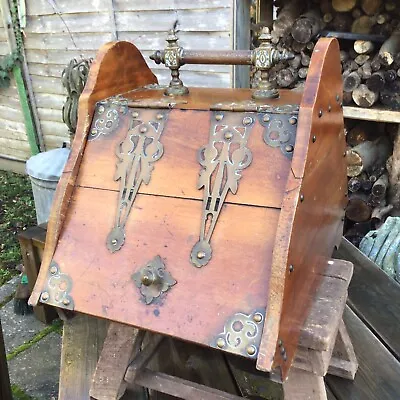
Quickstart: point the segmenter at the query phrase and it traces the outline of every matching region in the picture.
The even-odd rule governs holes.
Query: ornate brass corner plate
[[[249,166],[252,160],[252,153],[247,147],[248,138],[256,117],[252,114],[228,112],[215,112],[212,116],[209,138],[209,143],[198,151],[198,160],[202,168],[198,182],[198,189],[204,188],[200,238],[192,250],[190,260],[195,267],[203,267],[211,260],[212,250],[210,243],[211,238],[228,192],[236,193],[242,170]]]
[[[116,181],[120,181],[120,187],[115,221],[114,225],[107,238],[106,244],[109,251],[113,253],[118,250],[123,246],[125,239],[125,226],[138,191],[142,183],[149,184],[154,166],[153,164],[161,158],[163,154],[163,145],[159,141],[169,114],[169,110],[152,110],[151,114],[151,118],[144,119],[141,115],[144,110],[134,110],[132,112],[132,119],[130,128],[125,139],[117,146],[116,153],[118,159],[114,179]]]
[[[217,348],[232,353],[250,358],[256,358],[257,356],[261,339],[265,316],[265,311],[258,310],[248,315],[243,313],[237,313],[227,320],[222,333],[221,333],[215,338],[211,344],[212,347]]]
[[[140,290],[146,304],[150,304],[163,293],[167,292],[171,287],[177,283],[177,282],[167,270],[166,272],[165,266],[160,256],[157,256],[148,263],[137,272],[132,275],[132,279],[134,280],[135,284]]]
[[[99,102],[98,103],[95,112],[91,129],[89,133],[88,140],[92,141],[98,138],[103,135],[109,135],[115,131],[119,125],[120,115],[125,115],[128,110],[128,103],[127,99],[120,97],[112,97]]]
[[[292,158],[296,140],[297,122],[298,117],[297,114],[271,113],[260,113],[258,116],[259,121],[264,128],[263,139],[266,144],[272,147],[279,147],[284,155],[289,158]]]
[[[43,290],[40,296],[40,301],[43,303],[49,304],[71,310],[75,309],[74,308],[74,303],[72,298],[69,294],[72,288],[72,280],[67,274],[61,273],[60,269],[57,263],[53,260],[50,265],[47,277],[47,281]]]

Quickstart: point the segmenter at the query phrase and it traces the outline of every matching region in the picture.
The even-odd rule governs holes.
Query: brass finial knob
[[[276,87],[268,79],[269,75],[268,70],[273,66],[279,62],[289,60],[294,58],[294,54],[285,50],[279,51],[273,47],[271,40],[272,38],[268,27],[264,27],[261,32],[259,39],[260,43],[259,47],[254,50],[253,55],[253,64],[258,72],[260,70],[260,80],[257,84],[253,93],[253,98],[258,99],[267,99],[279,97],[279,93]]]

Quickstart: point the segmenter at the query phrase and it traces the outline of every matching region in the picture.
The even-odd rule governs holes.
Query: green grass
[[[36,400],[35,398],[28,395],[20,388],[16,385],[11,385],[13,400]]]
[[[14,269],[16,265],[20,264],[22,259],[21,257],[17,234],[29,226],[35,225],[36,221],[36,217],[31,186],[29,177],[10,172],[0,171],[0,286],[17,273]]]
[[[53,332],[59,333],[62,328],[62,321],[58,319],[54,321],[53,320],[52,325],[48,326],[38,333],[33,338],[17,347],[6,355],[7,361],[11,360],[21,353],[27,350],[42,339],[49,334]]]

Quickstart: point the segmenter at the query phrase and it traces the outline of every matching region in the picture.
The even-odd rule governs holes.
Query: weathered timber
[[[368,16],[364,15],[352,22],[351,31],[352,33],[363,34],[367,34],[371,33],[371,30],[374,24],[374,19]]]
[[[372,212],[371,219],[375,220],[377,222],[381,222],[392,210],[394,208],[392,204],[389,204],[385,206],[379,206],[374,208]]]
[[[391,145],[387,137],[383,136],[374,141],[366,141],[354,147],[346,152],[347,168],[347,174],[349,177],[358,176],[361,172],[366,171],[377,165],[384,165],[391,151]]]
[[[332,6],[335,11],[340,12],[348,12],[352,10],[355,6],[357,2],[356,0],[332,0]]]
[[[388,175],[386,174],[382,174],[373,185],[372,190],[372,195],[383,198],[385,195],[389,184]]]
[[[397,81],[390,82],[390,84],[389,85],[385,85],[385,88],[381,91],[380,96],[380,100],[382,104],[393,110],[399,110],[400,108],[400,81],[396,80]]]
[[[373,42],[364,40],[356,40],[353,46],[355,51],[359,54],[368,54],[373,52],[374,48],[375,47]]]
[[[385,77],[385,73],[382,71],[378,71],[373,73],[369,79],[367,80],[366,84],[369,90],[374,91],[372,92],[379,93],[384,88],[386,80]]]
[[[382,45],[379,51],[379,55],[382,62],[385,66],[390,66],[394,62],[396,54],[400,53],[400,30],[395,30],[392,34]]]
[[[349,201],[345,213],[346,218],[352,221],[357,222],[365,222],[371,218],[372,211],[372,207],[368,203],[368,195],[364,193],[352,193],[349,197]]]
[[[284,6],[280,9],[276,19],[273,24],[273,32],[280,37],[284,37],[283,36],[290,31],[297,17],[300,15],[304,8],[304,2],[299,0],[295,0],[297,1],[286,2]]]
[[[370,56],[366,54],[361,54],[357,56],[354,61],[359,65],[361,66],[365,63],[370,59]]]
[[[372,91],[364,84],[360,84],[352,93],[352,96],[353,100],[358,106],[363,107],[369,108],[377,102],[379,98],[379,94]]]
[[[390,184],[388,196],[389,203],[393,205],[396,209],[400,209],[400,129],[399,127],[394,139],[393,148],[393,152],[387,161],[386,166],[388,171]]]
[[[382,0],[361,0],[361,7],[365,14],[369,15],[371,16],[376,14],[380,9],[382,4]]]
[[[291,30],[292,37],[298,42],[302,43],[306,43],[314,39],[319,32],[323,27],[323,21],[320,14],[318,10],[314,9],[309,11],[298,18],[294,23]]]
[[[332,22],[332,26],[336,31],[343,32],[348,32],[351,28],[353,21],[353,19],[350,13],[339,13],[337,14],[336,14]]]
[[[346,75],[343,80],[343,88],[344,92],[353,92],[361,83],[361,78],[358,72],[354,71],[349,74],[346,74]]]

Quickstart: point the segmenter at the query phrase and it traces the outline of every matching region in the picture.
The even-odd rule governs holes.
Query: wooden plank
[[[117,11],[134,11],[157,10],[182,10],[186,9],[191,10],[202,10],[206,11],[211,9],[220,8],[229,8],[233,5],[231,0],[198,0],[195,2],[188,0],[170,1],[172,0],[141,0],[133,2],[130,0],[115,0],[115,7]]]
[[[331,375],[333,375],[348,379],[353,380],[356,373],[358,367],[358,363],[356,358],[351,340],[349,336],[346,328],[343,321],[341,321],[338,334],[336,340],[335,346],[330,361],[328,372]]]
[[[353,267],[351,263],[340,260],[335,259],[328,261],[325,269],[322,274],[323,278],[317,291],[307,319],[301,329],[299,344],[304,348],[308,348],[321,351],[325,351],[332,347],[338,330],[347,296],[347,289],[352,276]]]
[[[327,400],[327,398],[324,381],[323,377],[315,375],[309,372],[299,370],[293,367],[290,371],[288,378],[283,384],[283,388],[285,399],[308,400]]]
[[[0,319],[0,400],[12,400],[13,397],[11,391],[9,376],[4,343],[1,323]]]
[[[60,109],[39,108],[38,108],[38,113],[42,121],[47,121],[62,122],[62,110]]]
[[[12,149],[25,152],[25,151],[30,154],[30,150],[29,143],[25,141],[12,139],[13,138],[6,138],[0,137],[0,148],[5,149],[5,148]]]
[[[29,68],[32,76],[35,75],[44,76],[48,76],[60,78],[62,74],[62,72],[66,66],[65,64],[47,64],[31,62],[29,64]]]
[[[242,397],[231,394],[193,382],[159,372],[154,372],[148,369],[145,369],[139,373],[135,381],[136,384],[164,393],[180,398],[188,400],[196,400],[200,399],[207,400],[237,400],[242,399]]]
[[[64,104],[65,100],[65,96],[57,95],[46,94],[42,93],[38,93],[35,97],[36,97],[36,101],[38,106],[38,108],[43,108],[56,109],[61,110]]]
[[[57,136],[64,137],[62,138],[68,137],[68,128],[64,122],[62,122],[60,117],[60,122],[42,120],[41,123],[42,129],[45,137],[48,136]]]
[[[361,108],[357,107],[343,106],[343,113],[345,118],[381,122],[396,123],[400,123],[400,112],[396,111],[386,110],[382,108]]]
[[[0,91],[0,104],[5,105],[11,107],[16,110],[21,110],[20,102],[18,97],[17,96],[16,98],[17,94],[15,94],[9,97],[3,94],[3,91]]]
[[[10,107],[6,104],[1,104],[0,102],[0,119],[5,119],[16,122],[22,123],[24,122],[23,115],[20,109],[17,109],[13,107]]]
[[[400,285],[389,277],[378,267],[354,246],[349,242],[343,238],[341,245],[335,256],[351,261],[354,265],[354,275],[349,287],[349,296],[348,303],[356,313],[398,358],[400,358],[400,324],[394,322],[399,320],[400,312]]]
[[[171,29],[177,19],[179,22],[179,30],[182,31],[231,31],[231,10],[228,8],[220,8],[222,9],[190,10],[178,10],[174,9],[162,11],[152,10],[146,11],[116,12],[116,20],[118,31],[128,31],[134,24],[135,30],[144,32],[161,31],[165,32]],[[154,20],[154,24],[148,22]]]
[[[11,159],[21,161],[25,161],[30,158],[31,154],[30,151],[19,150],[12,148],[0,145],[0,157],[4,157],[6,158],[10,157]]]
[[[115,0],[115,10],[122,11],[163,10],[186,9],[206,9],[226,7],[231,7],[231,0],[198,0],[194,2],[190,0],[181,0],[177,2],[170,0],[137,0],[133,2],[130,0]],[[31,2],[27,2],[27,15],[50,15],[59,12],[63,14],[74,13],[107,12],[107,5],[101,1],[97,1],[92,3],[86,2],[82,2],[78,0],[57,0],[56,5],[56,11],[47,0],[36,0]]]
[[[11,119],[4,119],[0,117],[0,126],[5,130],[13,131],[17,132],[24,133],[26,138],[26,133],[25,124],[22,122],[17,122]]]
[[[339,399],[353,400],[357,399],[368,400],[391,400],[400,398],[400,387],[399,383],[400,369],[400,364],[385,347],[379,340],[347,306],[344,315],[344,321],[348,331],[354,347],[355,353],[359,363],[359,367],[354,381],[345,380],[341,378],[328,375],[326,380],[334,395]],[[381,309],[382,314],[386,309]]]
[[[124,378],[126,370],[131,360],[137,355],[145,332],[129,326],[111,322],[108,329],[101,354],[98,361],[89,392],[90,396],[98,400],[117,400],[122,396],[126,389],[126,383],[124,383]]]
[[[69,137],[64,137],[66,138],[51,136],[52,137],[46,136],[45,137],[46,148],[50,150],[51,149],[53,149],[63,147],[64,144],[71,144],[70,139]]]
[[[9,130],[4,129],[0,128],[0,137],[4,138],[11,139],[19,141],[23,141],[27,142],[26,132],[21,132]]]
[[[66,97],[67,95],[67,91],[63,86],[61,81],[61,77],[57,78],[44,76],[32,76],[32,83],[33,89],[35,93],[44,93],[62,95]]]
[[[69,400],[74,399],[85,400],[89,400],[89,395],[90,381],[95,369],[103,344],[107,329],[108,322],[105,320],[98,319],[82,314],[78,314],[71,320],[66,321],[64,324],[61,357],[59,392],[59,400]]]

